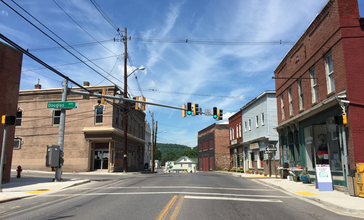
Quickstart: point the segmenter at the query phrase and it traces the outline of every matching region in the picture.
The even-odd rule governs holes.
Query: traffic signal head
[[[220,120],[223,120],[223,110],[222,109],[218,109],[218,118],[216,119]]]
[[[193,107],[193,114],[194,116],[199,115],[199,111],[198,104],[195,104],[194,102]]]
[[[213,107],[213,118],[216,119],[218,118],[217,112],[217,108],[215,107]]]
[[[144,110],[142,111],[146,110],[146,104],[145,103],[141,103],[141,110]],[[146,97],[141,97],[141,101],[146,101]]]
[[[192,105],[189,101],[187,104],[187,115],[191,115],[192,113]]]
[[[98,101],[99,104],[104,104],[105,102],[105,98],[99,98]],[[99,93],[103,95],[106,95],[106,89],[101,89],[103,90],[99,90]]]
[[[15,125],[15,118],[16,120],[15,116],[9,115],[3,115],[1,120],[1,124],[8,125]]]
[[[182,117],[186,117],[186,110],[182,110]],[[186,109],[186,105],[183,105],[182,108],[185,109]]]
[[[135,110],[139,110],[139,103],[137,102],[134,103],[135,107]],[[139,100],[139,96],[135,96],[137,97],[133,97],[134,100]]]

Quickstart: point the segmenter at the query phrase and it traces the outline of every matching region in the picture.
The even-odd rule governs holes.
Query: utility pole
[[[60,120],[59,131],[58,144],[60,147],[60,152],[63,152],[64,142],[65,123],[65,117],[66,109],[61,109]],[[62,98],[62,102],[66,102],[67,100],[68,81],[65,77],[63,81]],[[60,166],[56,168],[55,179],[56,183],[58,181],[62,181],[61,174],[62,176],[62,170],[61,166]],[[63,155],[59,155],[62,157],[63,157]]]
[[[152,153],[151,151],[152,156],[151,167],[151,172],[154,172],[155,166],[155,158],[154,143],[154,113],[152,113],[152,144],[151,149]]]
[[[128,102],[124,100],[123,103],[124,110],[123,113],[124,118],[123,122],[124,136],[124,156],[123,161],[124,159],[123,168],[123,173],[127,173],[128,159],[127,157],[128,153],[127,139],[128,119],[128,115],[127,117],[128,110],[127,108]],[[124,54],[124,97],[126,100],[127,96],[127,30],[125,27],[124,40],[125,51]]]
[[[154,137],[155,135],[154,146],[154,158],[155,159],[156,149],[156,143],[157,145],[156,139],[157,141],[157,135],[158,121],[156,121],[156,128],[155,133]],[[154,165],[155,164],[155,160],[154,160]]]

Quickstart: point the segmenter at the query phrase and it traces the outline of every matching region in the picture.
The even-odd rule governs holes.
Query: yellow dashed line
[[[13,209],[20,207],[21,206],[16,206],[14,207],[10,208]]]
[[[296,193],[306,196],[318,196],[318,195],[313,193],[307,192],[296,192]]]

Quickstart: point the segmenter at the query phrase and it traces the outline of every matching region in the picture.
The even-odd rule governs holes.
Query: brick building
[[[221,169],[229,168],[230,164],[230,151],[227,147],[231,144],[229,144],[229,129],[227,124],[217,124],[215,123],[203,129],[198,132],[198,148],[199,146],[198,153],[199,171],[213,171],[217,169],[223,170]]]
[[[364,163],[364,148],[362,144],[364,140],[363,130],[364,118],[364,103],[362,94],[364,93],[364,67],[363,63],[364,51],[364,26],[363,18],[360,18],[357,0],[329,0],[302,35],[285,56],[274,72],[277,98],[278,124],[277,130],[280,134],[280,142],[282,162],[287,163],[291,166],[298,165],[308,167],[310,173],[314,174],[316,164],[330,164],[334,185],[347,186],[347,173],[349,169],[354,169],[356,163]],[[346,113],[348,121],[346,125],[341,125],[339,117]]]
[[[0,116],[5,115],[11,115],[16,116],[17,112],[17,106],[19,89],[21,72],[22,60],[22,53],[11,47],[7,45],[0,42],[0,77],[1,81],[0,92]],[[8,125],[7,132],[5,151],[4,160],[4,167],[3,171],[2,182],[7,183],[10,181],[10,174],[12,161],[13,147],[14,142],[15,126]],[[0,138],[2,144],[4,131],[4,125],[0,123]],[[2,151],[2,145],[1,143],[0,148],[0,155]]]
[[[98,98],[92,97],[88,100],[79,95],[69,94],[66,101],[73,101],[79,104],[78,109],[66,110],[64,145],[64,164],[62,168],[64,172],[79,172],[97,170],[106,170],[110,172],[123,170],[123,143],[124,138],[123,127],[123,108],[122,103],[116,103],[112,100],[106,100],[104,104],[98,103]],[[12,168],[14,169],[19,165],[28,170],[44,170],[49,171],[52,169],[45,166],[45,160],[47,145],[57,145],[58,140],[60,117],[60,109],[47,109],[47,102],[56,102],[61,100],[62,88],[52,89],[41,89],[41,85],[37,84],[34,90],[24,90],[19,92],[18,111],[17,124],[15,132],[15,139]],[[145,112],[133,109],[129,102],[128,121],[128,171],[136,171],[144,169],[145,130]],[[98,94],[99,90],[106,89],[108,95],[114,96],[119,93],[121,93],[115,85],[97,86],[88,86],[89,84],[85,82],[84,87],[93,92]],[[80,90],[80,88],[72,88],[72,90]]]
[[[230,168],[234,167],[238,168],[239,167],[243,167],[243,160],[242,162],[243,156],[243,147],[242,143],[243,139],[242,134],[242,117],[241,110],[237,112],[229,118],[229,134],[230,146],[227,148],[230,148],[230,159],[231,163],[230,164]]]

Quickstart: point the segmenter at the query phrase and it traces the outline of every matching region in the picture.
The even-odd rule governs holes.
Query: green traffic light
[[[216,119],[217,117],[217,115],[213,115],[213,118]]]
[[[190,115],[191,115],[192,112],[191,111],[187,111],[187,114]]]

